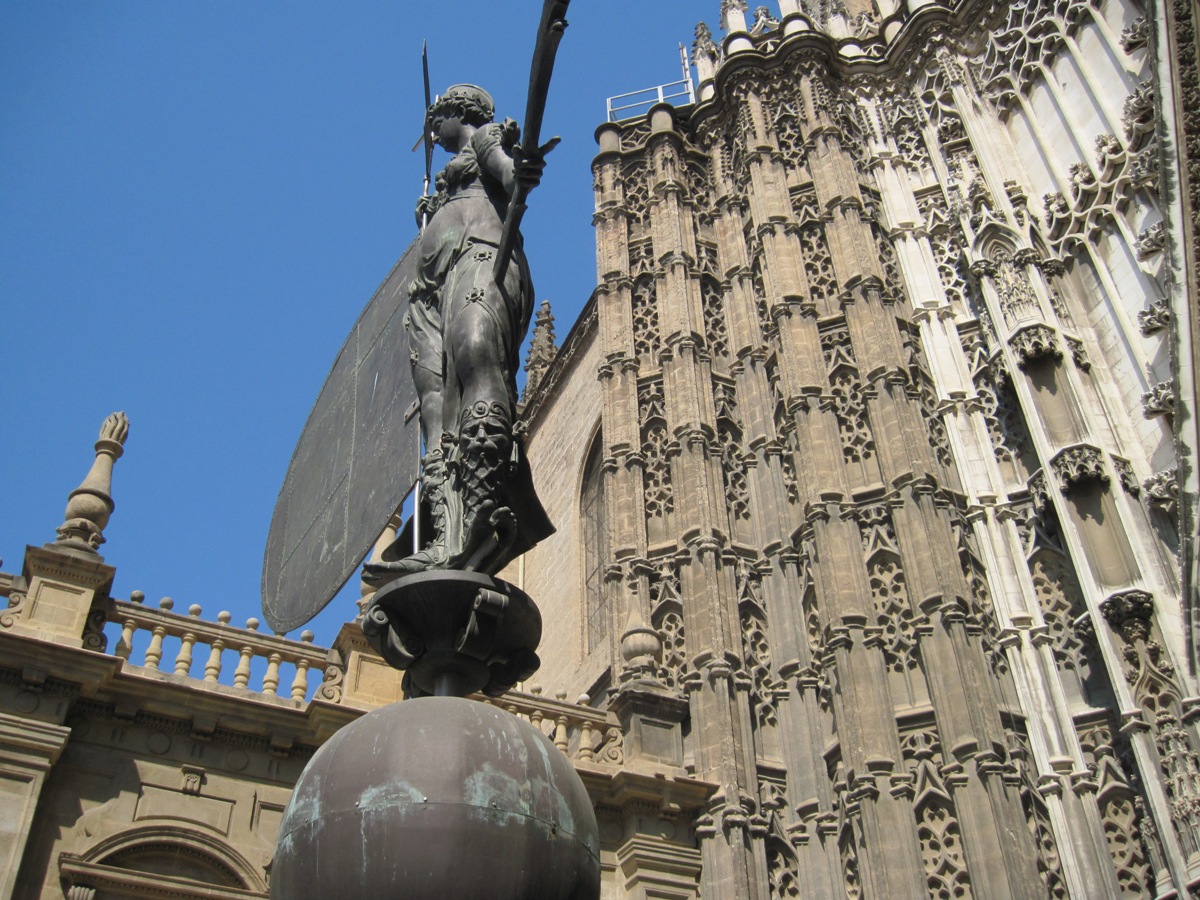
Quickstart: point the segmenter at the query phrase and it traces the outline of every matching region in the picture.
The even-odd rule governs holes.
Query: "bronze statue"
[[[533,285],[519,235],[512,242],[511,259],[500,261],[505,221],[514,194],[526,195],[540,181],[546,147],[531,152],[518,147],[519,129],[513,120],[496,123],[491,95],[475,85],[453,85],[428,108],[426,126],[433,141],[454,155],[437,177],[435,194],[421,197],[415,214],[422,227],[416,273],[409,289],[409,310],[406,322],[412,351],[411,366],[420,406],[420,421],[424,450],[421,480],[422,546],[414,551],[408,529],[375,561],[364,567],[364,578],[377,585],[402,575],[436,568],[492,573],[554,531],[535,493],[516,424],[516,377],[519,349],[529,325],[534,299]]]

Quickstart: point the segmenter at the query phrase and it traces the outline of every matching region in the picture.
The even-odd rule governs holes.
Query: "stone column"
[[[0,896],[11,898],[24,851],[34,821],[37,804],[47,774],[57,761],[70,736],[70,729],[64,726],[41,722],[6,713],[0,713],[0,809],[4,810],[0,818]]]

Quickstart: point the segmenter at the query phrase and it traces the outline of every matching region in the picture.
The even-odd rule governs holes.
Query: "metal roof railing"
[[[653,87],[609,97],[606,102],[608,121],[618,121],[625,118],[631,118],[655,104],[686,98],[683,102],[690,104],[695,102],[695,87],[684,44],[679,44],[680,61],[684,78],[680,80]],[[630,101],[625,103],[618,103],[624,100]]]

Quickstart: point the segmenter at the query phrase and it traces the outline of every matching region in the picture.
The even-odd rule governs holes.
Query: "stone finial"
[[[124,412],[116,412],[107,417],[101,427],[95,447],[96,456],[92,467],[80,486],[71,492],[65,512],[65,522],[57,529],[58,537],[56,543],[61,546],[93,553],[104,542],[103,531],[115,507],[110,493],[114,462],[123,454],[123,446],[128,436],[129,422]]]
[[[720,60],[720,50],[714,39],[711,29],[705,22],[700,22],[695,26],[692,61],[699,67],[702,60],[713,66]]]
[[[700,100],[711,99],[713,90],[712,85],[712,80],[721,61],[721,51],[714,39],[710,28],[705,22],[699,22],[695,28],[695,38],[692,48],[691,59],[697,70],[700,86]]]
[[[772,15],[768,7],[759,5],[754,10],[754,22],[751,27],[750,32],[753,36],[757,37],[778,27],[780,21]]]
[[[549,301],[543,300],[536,315],[531,343],[524,369],[527,375],[527,379],[522,395],[522,403],[526,402],[534,393],[553,361],[557,351],[554,327],[554,319]]]
[[[747,30],[746,16],[747,8],[746,0],[722,0],[720,9],[721,27],[727,32],[743,32]]]
[[[634,609],[628,618],[626,629],[621,638],[620,650],[624,666],[621,675],[621,681],[632,681],[657,680],[657,667],[661,663],[663,647],[661,638],[657,631],[646,626]]]

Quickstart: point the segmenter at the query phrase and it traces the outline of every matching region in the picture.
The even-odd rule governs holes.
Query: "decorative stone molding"
[[[1055,332],[1044,324],[1036,323],[1018,330],[1009,340],[1009,346],[1017,357],[1019,366],[1023,368],[1037,359],[1049,356],[1060,359],[1063,354],[1055,339]]]
[[[1165,381],[1154,385],[1151,390],[1143,394],[1143,416],[1148,419],[1160,416],[1170,416],[1174,414],[1175,394],[1173,382]]]
[[[1163,222],[1159,222],[1143,230],[1137,237],[1134,248],[1138,259],[1144,261],[1162,252],[1165,248],[1166,235]]]
[[[1127,54],[1131,54],[1137,50],[1148,46],[1150,37],[1150,25],[1146,16],[1140,16],[1124,28],[1120,36],[1121,47]]]
[[[620,675],[621,683],[632,682],[659,684],[658,671],[661,665],[663,654],[663,644],[659,633],[654,629],[647,627],[638,616],[635,609],[630,615],[626,629],[621,638],[620,651],[624,665]]]
[[[1146,189],[1157,194],[1159,189],[1160,173],[1160,159],[1157,140],[1153,138],[1145,147],[1134,154],[1130,157],[1125,171],[1130,185],[1136,189]]]
[[[1149,336],[1167,328],[1170,321],[1170,308],[1166,298],[1160,298],[1137,316],[1140,330],[1144,336]]]
[[[773,30],[779,26],[780,21],[772,16],[767,6],[757,6],[754,10],[754,22],[750,29],[750,34],[754,37],[760,37],[765,33]]]
[[[1095,191],[1097,187],[1097,178],[1091,167],[1084,163],[1076,163],[1069,167],[1068,174],[1072,196],[1077,200]],[[1109,148],[1101,143],[1099,150],[1102,154]],[[1101,137],[1100,142],[1106,137],[1111,138],[1115,143],[1115,139],[1110,135]],[[1118,144],[1116,149],[1120,149]]]
[[[1031,501],[1035,510],[1040,513],[1044,511],[1050,499],[1045,470],[1041,468],[1028,479],[1027,486]]]
[[[1043,195],[1044,218],[1051,231],[1058,231],[1056,224],[1059,219],[1069,219],[1071,210],[1070,204],[1062,192],[1054,192]]]
[[[1087,356],[1083,342],[1075,338],[1065,337],[1064,340],[1071,353],[1072,358],[1078,368],[1083,371],[1089,371],[1091,368],[1091,364]]]
[[[1145,480],[1142,485],[1146,492],[1146,501],[1151,507],[1160,509],[1168,513],[1173,513],[1176,507],[1178,496],[1178,489],[1177,468],[1172,468],[1156,473]]]
[[[1121,457],[1110,454],[1110,460],[1122,486],[1129,494],[1136,497],[1140,492],[1141,487],[1137,481],[1129,461]]]
[[[1132,148],[1138,146],[1144,137],[1153,133],[1157,115],[1157,105],[1153,83],[1145,82],[1132,92],[1125,101],[1122,116],[1124,130]]]
[[[1100,609],[1106,621],[1116,630],[1123,631],[1132,623],[1148,624],[1154,610],[1153,597],[1148,593],[1137,588],[1112,594],[1100,602]]]
[[[1068,493],[1071,487],[1087,480],[1097,480],[1107,484],[1109,477],[1105,468],[1103,454],[1097,448],[1087,445],[1076,445],[1060,451],[1051,461],[1051,467],[1064,493]]]

